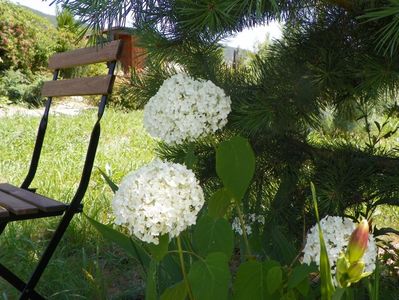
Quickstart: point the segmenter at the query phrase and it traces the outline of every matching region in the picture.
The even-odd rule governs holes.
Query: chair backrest
[[[42,95],[46,97],[67,96],[100,95],[108,95],[111,91],[114,77],[113,73],[105,76],[100,76],[88,78],[80,78],[57,81],[56,80],[45,82],[42,91]],[[121,41],[119,40],[95,47],[79,49],[67,52],[54,54],[49,60],[49,68],[55,70],[65,69],[74,67],[102,62],[112,62],[117,60],[120,52]]]
[[[98,109],[98,118],[95,124],[92,132],[79,186],[71,205],[78,206],[84,195],[88,185],[92,170],[100,134],[100,121],[104,112],[108,97],[112,90],[115,77],[114,73],[116,64],[120,54],[122,45],[122,41],[118,40],[94,47],[79,49],[53,55],[49,60],[49,68],[54,70],[53,80],[44,83],[42,90],[42,95],[48,97],[40,124],[29,170],[21,188],[31,190],[29,187],[36,173],[47,126],[49,113],[53,97],[68,96],[101,95],[101,99]],[[108,75],[86,78],[77,78],[73,79],[57,80],[60,69],[65,69],[85,65],[93,64],[106,61],[108,65]]]

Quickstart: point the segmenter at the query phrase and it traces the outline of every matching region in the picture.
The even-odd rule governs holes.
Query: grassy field
[[[126,255],[113,246],[102,241],[83,215],[78,215],[71,224],[41,280],[38,285],[37,290],[50,299],[132,299],[143,293],[143,284],[140,278],[140,271]],[[142,112],[125,113],[107,110],[102,123],[102,134],[97,157],[90,185],[84,201],[85,213],[103,223],[109,223],[113,220],[110,208],[111,191],[101,176],[98,169],[107,170],[117,183],[128,172],[136,169],[152,159],[154,143],[145,133],[142,127]],[[55,116],[51,118],[37,175],[31,187],[38,188],[38,192],[65,202],[69,202],[78,184],[91,128],[95,120],[95,111],[89,110],[76,117],[62,116]],[[23,278],[27,279],[40,256],[43,249],[55,228],[57,218],[11,223],[0,237],[0,261],[14,270]],[[16,116],[0,119],[0,182],[10,182],[18,186],[27,173],[39,119],[38,117]],[[14,288],[0,278],[0,299],[13,299],[17,297]]]

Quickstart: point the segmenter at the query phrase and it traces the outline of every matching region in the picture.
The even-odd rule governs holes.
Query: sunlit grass
[[[138,270],[134,271],[134,267],[125,254],[113,246],[103,242],[82,215],[77,215],[65,235],[38,286],[37,290],[51,299],[101,299],[107,295],[116,299],[132,299],[136,294],[141,292],[142,284],[137,278]],[[102,120],[102,134],[94,169],[88,191],[84,199],[85,213],[104,223],[112,221],[110,206],[111,192],[102,178],[98,169],[108,170],[117,183],[128,172],[136,169],[152,159],[154,143],[142,128],[142,112],[123,113],[109,109]],[[39,193],[69,203],[79,182],[90,132],[96,117],[96,111],[89,110],[76,117],[64,116],[51,117],[40,163],[36,178],[31,186],[37,188]],[[11,223],[0,237],[0,260],[7,266],[13,269],[24,279],[28,278],[43,249],[55,228],[57,218]],[[0,119],[0,182],[9,182],[19,186],[27,173],[32,152],[39,118],[23,116]],[[1,279],[0,284],[0,299],[14,299],[17,295],[14,289]]]

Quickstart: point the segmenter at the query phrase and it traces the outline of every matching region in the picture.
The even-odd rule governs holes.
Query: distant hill
[[[57,24],[56,17],[52,15],[49,15],[39,11],[23,5],[19,5],[26,9],[31,11],[35,14],[39,16],[48,20],[52,24],[55,26],[57,26]]]

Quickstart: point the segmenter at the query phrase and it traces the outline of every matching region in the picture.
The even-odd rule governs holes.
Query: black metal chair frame
[[[55,232],[30,278],[26,283],[2,264],[0,264],[0,275],[17,289],[21,292],[19,299],[46,299],[34,290],[48,264],[58,245],[74,215],[81,212],[83,208],[82,201],[89,184],[94,162],[100,135],[100,122],[104,113],[108,98],[108,94],[101,96],[101,100],[98,107],[97,120],[92,131],[81,177],[79,185],[74,196],[68,205]],[[50,109],[53,97],[48,97],[45,105],[45,109],[39,127],[29,170],[27,175],[21,186],[22,189],[35,192],[35,189],[31,189],[30,185],[34,179],[39,162],[42,147],[47,127]],[[10,215],[7,219],[1,220],[0,227],[0,234],[3,232],[9,222],[20,220],[24,220],[23,216]],[[108,63],[108,75],[114,76],[114,74],[117,61],[112,61]],[[30,215],[28,219],[32,219],[51,216],[48,212],[44,215],[40,212],[34,215]],[[53,81],[57,80],[60,70],[56,69],[53,74]],[[113,79],[109,86],[112,91],[113,84]],[[54,215],[60,215],[63,213],[54,213]]]

